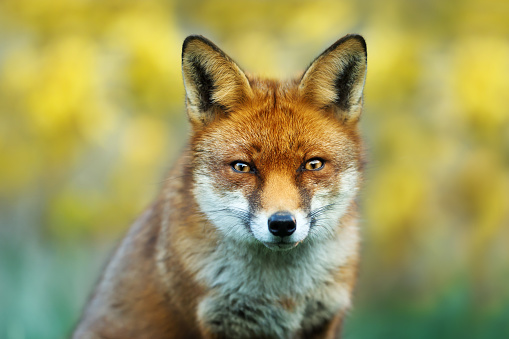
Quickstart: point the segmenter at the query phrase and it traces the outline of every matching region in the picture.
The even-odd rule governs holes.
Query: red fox
[[[235,62],[214,44],[202,36],[189,36],[184,40],[182,52],[182,68],[191,133],[188,145],[170,173],[157,199],[134,224],[111,258],[73,334],[73,338],[339,338],[342,321],[350,306],[357,273],[359,244],[356,198],[362,180],[363,149],[358,127],[367,67],[367,54],[365,40],[360,35],[347,35],[336,42],[316,58],[299,78],[287,81],[263,79],[244,73]]]

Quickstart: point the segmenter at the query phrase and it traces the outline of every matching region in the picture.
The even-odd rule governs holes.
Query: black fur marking
[[[318,59],[334,50],[339,46],[348,40],[353,39],[354,39],[361,43],[362,46],[364,51],[365,58],[367,61],[367,48],[366,43],[364,39],[361,35],[355,34],[349,34],[345,36],[338,40],[328,48],[312,61],[306,69],[301,78],[300,81],[302,81],[302,79],[306,74],[308,70]]]
[[[213,320],[209,322],[211,323],[210,324],[218,327],[222,325],[222,322],[218,320]]]
[[[263,188],[263,184],[264,184],[262,179],[259,175],[258,177],[257,184],[256,188],[252,194],[248,196],[249,210],[252,214],[253,213],[259,210],[261,206],[260,199],[261,201],[261,193]]]
[[[220,54],[227,59],[231,61],[231,60],[222,50],[209,40],[206,38],[200,35],[190,35],[184,40],[182,50],[182,61],[184,58],[185,51],[189,43],[195,40],[198,40],[204,43]]]
[[[263,317],[263,315],[260,311],[260,310],[255,307],[252,307],[244,303],[241,303],[237,301],[238,302],[234,302],[234,304],[230,309],[231,313],[236,316],[241,318],[245,321],[247,321],[253,323],[258,323],[257,319]]]
[[[354,39],[361,43],[362,46],[366,57],[367,57],[367,48],[366,43],[364,39],[361,35],[355,34],[349,34],[345,36],[338,40],[328,48],[317,58],[315,60],[319,58],[320,56],[325,55],[330,52],[336,49],[338,46],[351,39]]]
[[[215,89],[214,81],[210,73],[208,73],[203,65],[198,58],[192,58],[190,62],[193,72],[192,76],[199,96],[199,109],[202,111],[206,111],[210,109],[214,104],[212,99],[213,93]]]
[[[341,109],[346,111],[350,109],[351,105],[356,103],[350,102],[351,93],[353,89],[358,76],[359,70],[358,72],[359,67],[358,66],[361,61],[359,57],[355,56],[350,59],[344,66],[341,71],[337,76],[334,82],[337,97],[334,103],[336,105]]]
[[[303,185],[303,171],[298,171],[295,181],[296,186],[299,188],[299,193],[301,202],[300,203],[303,209],[307,212],[310,212],[308,211],[310,207],[312,194],[309,190],[305,188],[305,185]]]
[[[244,310],[239,308],[240,309],[236,309],[232,310],[232,313],[237,316],[244,319],[245,321],[246,317],[246,312],[245,314]]]
[[[213,94],[217,89],[216,82],[212,73],[207,71],[203,62],[204,58],[208,58],[207,54],[210,54],[210,50],[207,51],[203,49],[203,46],[192,53],[187,51],[189,45],[194,41],[198,41],[206,45],[223,58],[236,67],[240,68],[233,60],[211,41],[200,35],[189,35],[184,41],[182,48],[182,64],[186,63],[192,68],[190,69],[192,80],[197,88],[199,99],[198,107],[200,111],[210,111],[208,116],[201,117],[203,122],[207,122],[216,112],[209,110],[217,108],[219,113],[228,112],[230,108],[212,100]]]

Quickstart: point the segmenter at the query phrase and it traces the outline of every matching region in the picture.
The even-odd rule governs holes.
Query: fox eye
[[[324,163],[325,163],[322,159],[314,158],[315,159],[308,160],[305,164],[304,168],[307,170],[313,171],[320,170],[324,167]]]
[[[231,166],[236,172],[247,173],[251,172],[251,167],[247,164],[243,162],[239,161],[236,161],[232,163]]]

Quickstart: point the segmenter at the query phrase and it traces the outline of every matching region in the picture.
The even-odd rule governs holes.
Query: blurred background
[[[368,44],[368,69],[362,125],[369,161],[367,178],[361,199],[363,214],[363,256],[354,309],[346,323],[344,338],[509,338],[509,2],[502,0],[271,1],[265,0],[172,1],[86,0],[1,0],[0,5],[0,339],[67,338],[112,249],[134,219],[154,197],[169,167],[186,141],[188,130],[183,104],[184,96],[180,67],[181,43],[188,34],[203,34],[215,42],[248,71],[275,77],[289,77],[304,69],[315,56],[346,33],[361,33]]]

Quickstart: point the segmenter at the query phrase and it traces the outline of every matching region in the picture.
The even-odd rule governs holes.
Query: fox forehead
[[[225,116],[218,118],[201,131],[197,131],[193,141],[195,147],[206,151],[227,161],[241,160],[246,161],[260,160],[266,162],[274,162],[281,167],[287,165],[295,168],[295,162],[299,162],[315,157],[329,157],[325,160],[346,162],[350,164],[358,159],[360,155],[360,140],[356,127],[343,124],[329,112],[325,109],[318,110],[307,102],[306,98],[299,96],[296,83],[292,82],[283,83],[272,80],[249,79],[253,90],[253,97]]]

